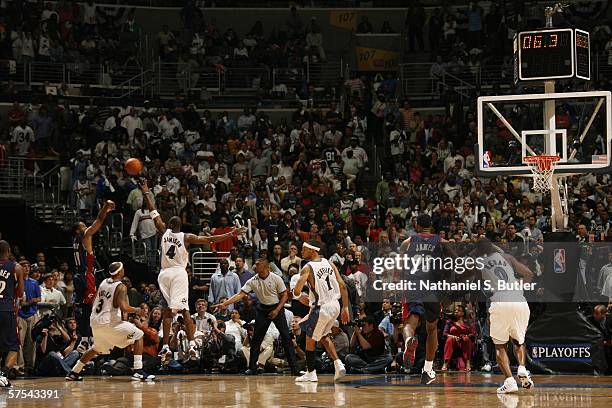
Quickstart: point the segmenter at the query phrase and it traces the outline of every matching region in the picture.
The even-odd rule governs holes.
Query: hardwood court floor
[[[380,407],[487,407],[529,408],[552,407],[592,407],[597,408],[612,407],[612,377],[572,376],[533,376],[536,386],[533,390],[519,390],[518,394],[497,396],[495,392],[500,377],[477,373],[439,373],[437,382],[429,386],[420,386],[418,377],[396,376],[348,376],[336,385],[330,375],[319,376],[319,383],[295,384],[292,376],[162,376],[154,383],[133,383],[126,377],[88,377],[81,383],[67,382],[59,378],[47,378],[14,381],[12,395],[6,390],[0,390],[0,408],[76,407],[81,408],[100,407],[125,408],[223,407],[323,407],[346,406],[365,408]],[[58,390],[61,398],[53,399],[18,398],[17,391],[37,390]]]

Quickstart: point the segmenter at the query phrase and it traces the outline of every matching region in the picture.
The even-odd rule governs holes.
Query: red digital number
[[[527,49],[531,48],[531,36],[529,35],[527,35],[523,37],[523,49]]]
[[[556,34],[551,34],[550,36],[550,40],[549,47],[553,48],[557,47],[558,39],[558,35]]]
[[[542,44],[542,35],[535,35],[534,38],[533,44],[533,48],[541,48]]]

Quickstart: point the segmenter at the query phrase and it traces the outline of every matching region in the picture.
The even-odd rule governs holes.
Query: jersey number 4
[[[175,257],[176,253],[176,249],[175,245],[171,245],[167,252],[165,254],[168,258],[172,259]]]

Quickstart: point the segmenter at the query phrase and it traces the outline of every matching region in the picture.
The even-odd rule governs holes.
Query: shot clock
[[[578,29],[565,28],[567,29],[550,29],[521,32],[515,35],[514,42],[515,70],[515,81],[538,80],[542,81],[574,77],[589,80],[590,76],[590,48],[589,33]]]

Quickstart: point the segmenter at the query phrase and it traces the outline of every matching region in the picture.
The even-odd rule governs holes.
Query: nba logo
[[[561,274],[565,273],[566,271],[565,254],[565,249],[554,249],[554,273]]]
[[[489,168],[491,165],[491,161],[490,157],[491,157],[490,151],[485,151],[483,155],[483,162],[482,164],[483,168]]]

